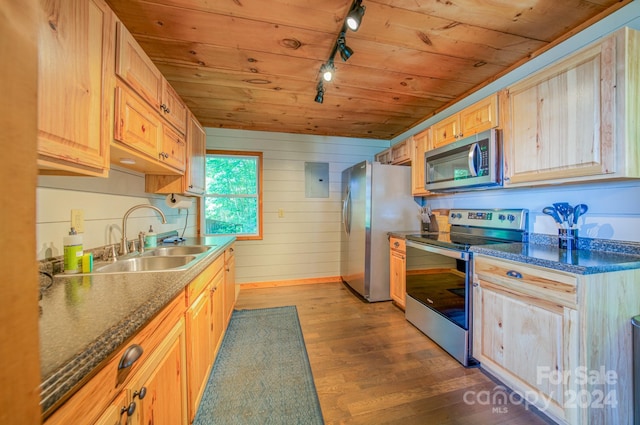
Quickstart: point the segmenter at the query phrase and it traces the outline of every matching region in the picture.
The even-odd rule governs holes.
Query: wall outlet
[[[79,209],[75,209],[71,210],[71,227],[74,227],[77,233],[84,233],[84,211]]]
[[[278,208],[278,217],[280,218],[284,218],[284,211],[281,207],[279,210]]]

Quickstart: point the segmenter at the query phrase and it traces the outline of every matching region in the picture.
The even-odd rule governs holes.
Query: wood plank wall
[[[207,128],[207,148],[252,151],[262,151],[264,156],[263,192],[264,200],[264,239],[256,241],[238,241],[236,251],[236,279],[238,283],[284,284],[292,280],[322,281],[327,278],[339,279],[340,269],[341,195],[341,174],[344,169],[366,159],[372,160],[374,154],[388,147],[389,141],[313,136]],[[329,162],[329,198],[305,198],[305,162]],[[278,209],[283,210],[283,217],[279,217]]]
[[[144,175],[119,168],[112,168],[109,178],[46,176],[40,176],[38,180],[36,225],[37,243],[36,248],[38,261],[45,258],[61,256],[63,252],[63,237],[69,233],[71,209],[84,209],[85,231],[83,235],[83,245],[85,249],[98,248],[108,244],[119,243],[122,235],[122,219],[127,210],[136,204],[151,204],[161,209],[167,218],[167,224],[161,224],[161,219],[158,214],[150,209],[141,209],[133,212],[127,222],[127,236],[129,240],[136,237],[139,231],[147,231],[150,224],[157,233],[177,230],[180,235],[191,236],[196,235],[197,213],[197,205],[195,199],[189,211],[187,226],[185,231],[186,210],[172,209],[165,205],[165,196],[144,193]]]

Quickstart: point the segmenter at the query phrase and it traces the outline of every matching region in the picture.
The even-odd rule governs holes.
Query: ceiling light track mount
[[[324,96],[324,87],[323,82],[332,82],[335,71],[334,60],[335,56],[339,51],[341,59],[346,62],[353,55],[353,50],[346,45],[346,34],[347,30],[356,31],[359,29],[366,7],[362,5],[362,0],[354,0],[349,11],[336,41],[327,61],[323,63],[320,69],[320,73],[322,77],[317,86],[317,93],[315,98],[315,102],[322,103]]]

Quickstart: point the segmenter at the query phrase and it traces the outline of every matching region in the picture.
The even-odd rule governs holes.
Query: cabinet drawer
[[[390,247],[391,249],[405,253],[406,251],[406,243],[405,239],[395,237],[391,236],[389,239],[390,243]]]
[[[209,284],[217,274],[223,270],[224,262],[224,255],[219,255],[209,266],[192,281],[188,285],[185,290],[186,294],[185,306],[189,307]]]
[[[482,256],[477,256],[474,262],[475,274],[480,280],[481,285],[486,283],[493,284],[496,288],[538,299],[561,306],[576,308],[577,304],[577,276],[573,274],[526,265],[522,263]]]

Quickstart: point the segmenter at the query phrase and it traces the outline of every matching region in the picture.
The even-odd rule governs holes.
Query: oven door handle
[[[460,251],[453,249],[442,248],[432,245],[414,242],[415,241],[406,240],[406,247],[412,247],[424,251],[446,256],[452,258],[459,259],[465,261],[469,261],[469,253],[465,251]]]

